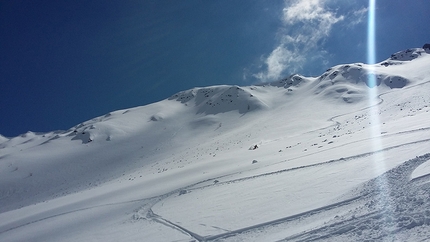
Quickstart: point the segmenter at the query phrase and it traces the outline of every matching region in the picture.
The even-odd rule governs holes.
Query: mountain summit
[[[0,241],[152,241],[349,241],[382,240],[417,241],[430,239],[430,199],[430,125],[430,50],[427,45],[394,53],[390,58],[373,65],[358,63],[336,65],[317,77],[306,77],[296,74],[275,82],[242,87],[225,85],[195,88],[180,92],[162,101],[144,106],[115,111],[74,126],[68,130],[43,133],[30,132],[11,138],[0,136]]]

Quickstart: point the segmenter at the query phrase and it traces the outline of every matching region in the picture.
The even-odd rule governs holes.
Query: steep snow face
[[[309,82],[310,81],[309,78],[307,78],[297,74],[293,74],[287,78],[282,79],[282,80],[270,83],[267,84],[269,85],[278,87],[291,88],[295,87],[296,88],[300,86]]]
[[[395,88],[402,88],[406,86],[410,83],[409,79],[403,76],[387,74],[385,69],[383,73],[378,65],[376,69],[374,65],[368,65],[357,63],[359,64],[345,65],[341,65],[331,68],[318,78],[319,83],[315,86],[314,93],[316,94],[339,99],[347,103],[355,103],[363,100],[366,96],[369,88],[373,88],[378,85],[380,91],[385,90],[387,87],[392,89]],[[368,82],[375,79],[375,83]]]
[[[172,96],[169,100],[176,100],[188,106],[189,105],[197,108],[197,113],[210,114],[215,114],[227,112],[235,110],[242,114],[248,112],[265,108],[267,106],[259,97],[258,92],[256,92],[251,88],[244,88],[237,86],[213,86],[215,87],[201,88],[197,88],[190,90],[181,92]]]
[[[150,105],[112,112],[77,125],[68,130],[45,133],[30,132],[14,138],[0,137],[0,241],[138,241],[144,238],[148,241],[304,241],[308,240],[327,241],[402,240],[418,241],[430,239],[429,188],[430,118],[430,55],[421,49],[412,49],[397,53],[386,61],[373,65],[356,63],[334,66],[318,77],[304,77],[296,74],[277,82],[245,87],[227,85],[197,88],[178,93],[167,99]],[[369,105],[367,92],[372,88],[378,92],[378,103]],[[376,78],[375,86],[368,82],[369,74]]]
[[[318,78],[318,84],[315,85],[314,90],[315,95],[321,95],[327,98],[332,98],[340,100],[347,103],[355,103],[360,101],[365,98],[366,94],[366,87],[361,84],[366,83],[367,75],[366,70],[363,70],[363,64],[355,64],[351,65],[343,65],[337,66],[333,68],[328,69],[325,73]]]
[[[313,89],[315,94],[335,99],[347,103],[356,103],[364,100],[368,92],[368,88],[373,88],[377,85],[379,93],[388,89],[403,88],[412,85],[415,80],[422,80],[426,78],[424,69],[429,60],[429,56],[422,48],[415,48],[395,53],[387,60],[374,65],[369,65],[361,63],[339,65],[329,69],[319,77]],[[375,80],[375,83],[369,82],[370,79]]]
[[[389,60],[398,61],[410,61],[412,60],[420,57],[427,52],[423,49],[419,48],[411,48],[413,49],[409,49],[402,51],[400,51],[394,54],[392,54]],[[386,63],[388,62],[383,62]]]

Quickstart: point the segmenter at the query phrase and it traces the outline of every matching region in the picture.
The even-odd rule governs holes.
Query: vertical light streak
[[[376,137],[380,136],[380,127],[378,97],[378,92],[376,76],[374,72],[376,67],[374,65],[376,61],[375,54],[376,50],[375,49],[375,0],[369,0],[368,23],[368,31],[367,42],[368,48],[367,52],[368,58],[368,64],[367,83],[369,87],[368,90],[369,118],[370,117],[371,124],[370,128],[372,140],[372,151],[377,151],[382,149],[381,140]],[[381,167],[381,163],[383,163],[381,152],[378,152],[374,154],[375,160],[375,167],[384,168],[386,167]]]
[[[380,135],[381,135],[380,128],[379,109],[378,85],[375,73],[376,54],[375,33],[375,0],[369,0],[368,20],[367,51],[368,71],[367,75],[368,79],[368,93],[369,115],[371,123],[370,131],[372,151],[375,152],[372,156],[375,175],[379,176],[387,170],[384,157],[384,153],[381,151],[383,147]],[[375,199],[378,205],[377,209],[386,213],[390,213],[392,206],[389,201],[390,191],[386,180],[380,179],[378,186],[379,191],[376,195]]]
[[[376,49],[375,48],[375,0],[369,0],[368,19],[368,28],[367,43],[368,49],[367,56],[368,64],[375,64],[376,59],[375,54]]]

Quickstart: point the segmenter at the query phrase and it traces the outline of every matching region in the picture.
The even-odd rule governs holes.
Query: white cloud
[[[280,40],[279,44],[264,60],[264,70],[252,75],[261,81],[270,81],[280,79],[288,69],[289,74],[296,72],[302,69],[306,61],[311,58],[316,59],[320,58],[324,62],[324,52],[318,49],[324,42],[325,38],[329,36],[332,26],[337,23],[344,20],[344,15],[337,16],[335,12],[325,7],[325,0],[286,0],[282,17],[283,27],[279,30]]]
[[[283,10],[284,16],[283,14],[284,20],[287,24],[293,24],[297,22],[306,21],[318,21],[325,24],[328,23],[335,23],[344,17],[337,18],[334,13],[324,9],[324,1],[320,0],[295,0],[291,5],[287,4],[292,1],[286,1],[286,6]]]
[[[351,20],[348,27],[353,27],[353,26],[361,23],[365,21],[366,21],[367,11],[368,13],[368,8],[365,7],[348,14],[351,15],[347,17],[351,19]]]

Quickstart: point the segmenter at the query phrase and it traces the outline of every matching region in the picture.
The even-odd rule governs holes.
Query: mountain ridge
[[[353,86],[349,85],[344,85],[349,82],[353,84],[365,83],[369,87],[374,87],[367,82],[369,73],[375,75],[376,83],[378,87],[382,85],[391,88],[402,88],[411,83],[408,78],[398,75],[388,75],[378,69],[381,67],[388,67],[392,65],[401,65],[426,55],[430,53],[430,49],[416,48],[410,48],[393,54],[387,59],[373,65],[363,64],[365,63],[344,64],[333,66],[317,77],[307,77],[297,74],[293,74],[286,78],[276,81],[241,87],[236,85],[219,85],[207,87],[197,87],[192,89],[180,91],[165,100],[175,100],[189,106],[191,100],[194,100],[194,104],[190,104],[198,107],[197,113],[214,114],[231,111],[235,110],[242,114],[254,110],[267,108],[269,106],[265,102],[258,97],[258,92],[255,92],[256,87],[264,87],[268,86],[277,87],[282,87],[287,90],[286,95],[291,95],[296,90],[303,86],[310,84],[318,85],[313,94],[333,95],[336,100],[340,98],[347,103],[355,102],[361,100],[363,95],[365,90],[360,90]],[[14,137],[5,137],[0,134],[0,144]],[[339,84],[342,83],[339,88],[329,88],[329,90],[322,92],[330,85]],[[101,119],[109,117],[109,114],[92,119]],[[127,109],[114,111],[116,112],[126,111]],[[44,133],[38,132],[27,131],[31,133]],[[68,130],[63,131],[68,132],[76,126]],[[87,135],[84,139],[91,138]],[[159,119],[154,115],[153,119]],[[54,131],[58,133],[62,131]]]
[[[305,77],[295,74],[276,82],[242,87],[226,85],[196,88],[180,92],[162,101],[143,106],[114,111],[81,123],[67,130],[44,133],[29,132],[13,138],[0,137],[0,197],[0,240],[10,241],[29,240],[29,233],[34,241],[98,241],[139,240],[146,237],[149,241],[222,241],[272,238],[276,240],[305,240],[311,237],[336,241],[354,240],[359,241],[369,238],[413,235],[425,240],[430,219],[426,212],[430,204],[424,197],[429,194],[429,147],[430,89],[430,54],[419,48],[396,55],[407,60],[391,60],[393,64],[346,64],[334,66],[318,77]],[[375,86],[367,85],[368,74],[377,81]],[[124,230],[131,236],[123,239]],[[372,214],[383,214],[368,220]]]

